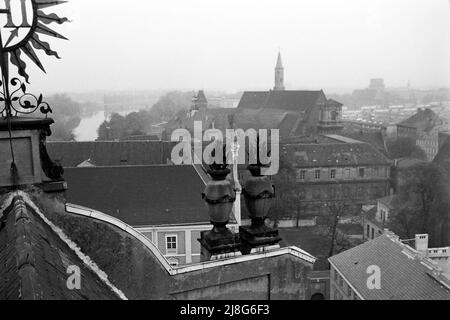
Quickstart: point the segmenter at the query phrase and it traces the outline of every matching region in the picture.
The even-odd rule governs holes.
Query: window
[[[371,237],[370,236],[370,225],[367,225],[367,238]]]
[[[363,168],[359,168],[359,176],[360,178],[364,178],[365,176],[365,169]]]
[[[306,178],[306,170],[300,170],[299,173],[299,179],[300,181],[304,181]]]
[[[375,237],[375,230],[376,229],[372,228],[371,235],[371,239],[374,239]]]
[[[177,254],[177,235],[167,235],[166,238],[166,253],[169,254]]]
[[[336,169],[331,169],[330,174],[330,179],[336,179]]]
[[[315,170],[315,178],[316,180],[320,180],[321,176],[321,172],[319,168],[318,170]]]

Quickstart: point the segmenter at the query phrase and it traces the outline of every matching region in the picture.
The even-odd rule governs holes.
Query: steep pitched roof
[[[384,234],[375,239],[330,258],[331,263],[357,291],[364,299],[371,300],[446,300],[450,299],[450,287],[445,285],[431,275],[431,262],[418,258],[410,248],[389,234]],[[367,281],[368,277],[367,270],[371,266],[378,266],[381,271],[381,290],[370,290],[367,285]]]
[[[263,104],[266,100],[269,94],[269,92],[265,91],[261,92],[261,91],[257,92],[253,91],[248,91],[243,93],[243,95],[239,103],[237,108],[240,109],[260,109],[263,105]]]
[[[302,111],[304,112],[315,106],[321,97],[325,98],[323,91],[270,91],[266,101],[262,107],[265,109],[280,109],[290,111]]]
[[[389,165],[390,161],[383,154],[367,143],[332,143],[330,144],[289,144],[284,146],[284,151],[288,158],[291,159],[292,163],[300,167],[329,167],[352,166],[377,165]]]
[[[197,95],[196,97],[196,101],[198,102],[207,103],[207,100],[205,94],[203,90],[200,90]]]
[[[165,164],[170,157],[172,148],[175,144],[171,142],[157,141],[125,141],[115,142],[110,141],[106,142],[48,142],[46,147],[51,158],[60,162],[63,167],[75,167],[89,159],[93,163],[98,166],[140,165],[156,165]]]
[[[420,110],[415,114],[409,118],[401,122],[399,125],[402,126],[414,128],[427,132],[431,130],[435,127],[443,124],[442,120],[435,112],[430,109],[423,109],[425,110]]]
[[[205,187],[204,182],[193,166],[122,166],[120,167],[67,168],[66,167],[64,177],[68,184],[68,190],[66,194],[68,202],[88,207],[115,217],[133,226],[200,224],[209,224],[209,216],[205,205],[202,199],[202,193]]]
[[[11,204],[3,204],[7,207],[0,210],[0,280],[0,300],[84,300],[88,299],[97,300],[115,300],[120,298],[98,275],[88,268],[85,261],[81,260],[74,250],[70,248],[42,217],[19,196],[12,200]],[[77,290],[70,290],[67,285],[69,275],[67,271],[70,266],[77,266],[80,270],[82,277],[81,288]]]

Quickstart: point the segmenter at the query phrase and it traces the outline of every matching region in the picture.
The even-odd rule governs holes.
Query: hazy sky
[[[278,48],[282,52],[287,87],[292,89],[301,88],[333,90],[366,87],[370,78],[383,77],[389,86],[404,86],[409,79],[413,86],[450,86],[450,0],[219,0],[73,0],[52,10],[65,14],[74,21],[56,29],[68,37],[71,41],[51,40],[52,46],[60,52],[62,60],[44,59],[48,75],[44,76],[34,66],[30,72],[34,88],[46,91],[81,91],[101,89],[216,89],[228,91],[251,89],[270,89],[273,85],[273,74]]]

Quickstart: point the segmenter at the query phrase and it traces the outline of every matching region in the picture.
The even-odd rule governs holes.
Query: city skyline
[[[323,89],[330,92],[338,92],[367,87],[370,78],[385,78],[387,86],[396,87],[406,86],[409,80],[413,87],[450,87],[450,81],[450,7],[448,1],[399,0],[394,3],[383,0],[338,2],[327,0],[294,2],[266,0],[258,3],[258,11],[254,1],[209,2],[197,0],[186,3],[174,0],[162,3],[127,1],[127,7],[118,1],[99,0],[94,3],[82,0],[65,3],[58,10],[72,19],[72,23],[63,28],[70,41],[56,44],[63,59],[57,63],[50,64],[45,75],[35,68],[29,68],[33,87],[44,92],[110,90],[148,90],[201,88],[231,92],[246,90],[266,90],[273,86],[273,71],[279,49],[282,53],[285,70],[286,89]]]

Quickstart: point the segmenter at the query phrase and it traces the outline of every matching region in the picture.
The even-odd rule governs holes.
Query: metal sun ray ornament
[[[20,114],[30,114],[39,109],[46,116],[53,111],[48,104],[43,101],[42,93],[39,97],[26,92],[26,83],[29,83],[29,76],[26,71],[27,65],[23,58],[25,56],[45,73],[46,72],[35,50],[42,50],[49,56],[53,56],[59,59],[58,53],[52,50],[49,44],[41,39],[40,36],[47,36],[66,40],[68,39],[51,29],[48,25],[55,23],[60,24],[70,21],[66,18],[62,18],[54,13],[46,13],[41,10],[65,3],[68,1],[42,0],[0,0],[0,66],[1,74],[0,87],[4,90],[0,92],[0,115],[9,119]],[[19,76],[26,81],[22,81],[19,77],[10,78],[9,67],[10,63],[17,67]]]

